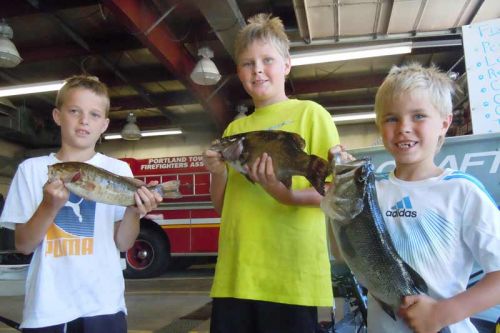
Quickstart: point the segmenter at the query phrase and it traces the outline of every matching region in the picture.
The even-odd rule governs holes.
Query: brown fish
[[[136,179],[117,175],[101,168],[82,162],[64,162],[48,166],[48,174],[49,180],[61,179],[68,190],[77,195],[88,200],[112,205],[127,206],[135,205],[134,194],[143,183]],[[150,190],[158,193],[165,198],[179,198],[181,195],[179,191],[179,181],[169,181],[153,186],[145,186]]]
[[[224,160],[228,162],[233,168],[245,176],[251,181],[246,170],[245,165],[252,165],[257,158],[261,156],[265,152],[272,158],[274,171],[276,176],[287,188],[291,188],[292,178],[293,175],[297,175],[304,176],[321,195],[324,195],[325,178],[330,174],[330,168],[328,162],[319,156],[313,155],[309,155],[303,151],[305,144],[304,140],[299,134],[284,131],[272,130],[267,131],[254,131],[225,137],[214,141],[209,149],[220,152]]]

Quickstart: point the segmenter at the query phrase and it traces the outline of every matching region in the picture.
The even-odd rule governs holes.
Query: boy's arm
[[[16,224],[15,235],[15,246],[17,250],[24,254],[31,254],[42,241],[60,209],[64,206],[69,197],[69,192],[65,187],[61,180],[56,180],[51,182],[47,182],[44,186],[43,191],[43,198],[40,204],[30,219],[26,223],[20,224]]]
[[[470,288],[463,292],[451,298],[442,300],[436,300],[424,295],[409,296],[405,297],[399,314],[415,332],[437,332],[442,328],[470,317],[474,314],[487,309],[500,303],[500,271],[494,271],[486,274],[480,281]]]
[[[140,217],[145,215],[149,212],[157,207],[160,202],[164,199],[156,192],[149,191],[144,185],[137,190],[135,194],[136,205],[127,207],[124,214],[123,219],[115,224],[115,242],[118,249],[122,252],[126,251],[131,248],[138,236],[140,229],[140,222],[139,224]],[[155,181],[148,184],[149,185],[155,185],[159,182]]]

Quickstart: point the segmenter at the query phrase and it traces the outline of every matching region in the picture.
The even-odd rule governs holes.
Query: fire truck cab
[[[127,278],[146,278],[158,276],[166,270],[170,263],[173,256],[181,257],[198,256],[217,256],[220,217],[214,210],[210,200],[210,174],[204,167],[201,154],[194,156],[185,156],[141,159],[123,158],[130,166],[135,177],[147,183],[154,180],[161,182],[176,180],[180,181],[180,190],[182,197],[178,199],[164,199],[157,209],[151,212],[142,219],[140,233],[133,247],[126,252],[126,268],[124,273]]]

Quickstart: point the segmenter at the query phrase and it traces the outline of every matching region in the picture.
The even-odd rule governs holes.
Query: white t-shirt
[[[440,176],[420,181],[407,182],[395,178],[394,173],[377,175],[376,187],[379,205],[389,232],[396,248],[401,257],[424,278],[429,288],[428,293],[432,297],[438,299],[449,298],[465,290],[468,283],[474,261],[477,261],[485,273],[500,270],[500,214],[493,199],[478,180],[470,175],[447,168]],[[385,313],[374,299],[369,296],[368,305],[368,329],[370,333],[411,332],[402,319],[395,321]],[[478,332],[468,319],[450,326],[451,333],[465,333]]]
[[[80,317],[111,314],[121,311],[126,312],[124,297],[124,281],[121,268],[119,252],[114,241],[114,223],[122,219],[126,208],[86,200],[71,193],[68,201],[56,216],[55,222],[49,229],[44,239],[35,250],[28,272],[22,326],[26,328],[44,327],[64,323]],[[32,216],[43,198],[43,187],[47,180],[47,166],[60,162],[52,155],[28,159],[21,163],[13,179],[0,220],[1,223],[10,222],[5,225],[12,228],[14,223],[26,223]],[[129,166],[124,162],[98,153],[87,162],[117,174],[130,177],[132,173]]]

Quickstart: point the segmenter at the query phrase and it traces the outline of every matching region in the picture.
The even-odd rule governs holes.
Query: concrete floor
[[[208,333],[210,309],[207,305],[211,300],[209,293],[212,282],[214,269],[212,265],[195,265],[186,270],[169,272],[159,278],[138,280],[126,280],[126,292],[125,296],[128,309],[128,333]],[[22,315],[24,284],[22,280],[12,281],[6,281],[0,280],[0,294],[10,296],[0,296],[0,316],[19,322],[21,321]],[[320,308],[320,319],[329,320],[330,308]],[[0,322],[0,333],[11,333],[16,331]]]
[[[203,320],[181,319],[181,317],[188,315],[194,311],[203,307],[211,301],[209,294],[213,273],[213,268],[194,269],[181,272],[175,272],[167,274],[160,278],[139,280],[126,280],[126,302],[128,310],[128,325],[130,333],[145,333],[149,332],[162,333],[188,333],[194,328],[201,325],[208,317]],[[21,322],[24,297],[23,293],[24,285],[23,280],[15,281],[0,281],[0,289],[2,294],[7,294],[11,296],[0,296],[0,315],[17,322]],[[0,322],[0,333],[18,332]]]

